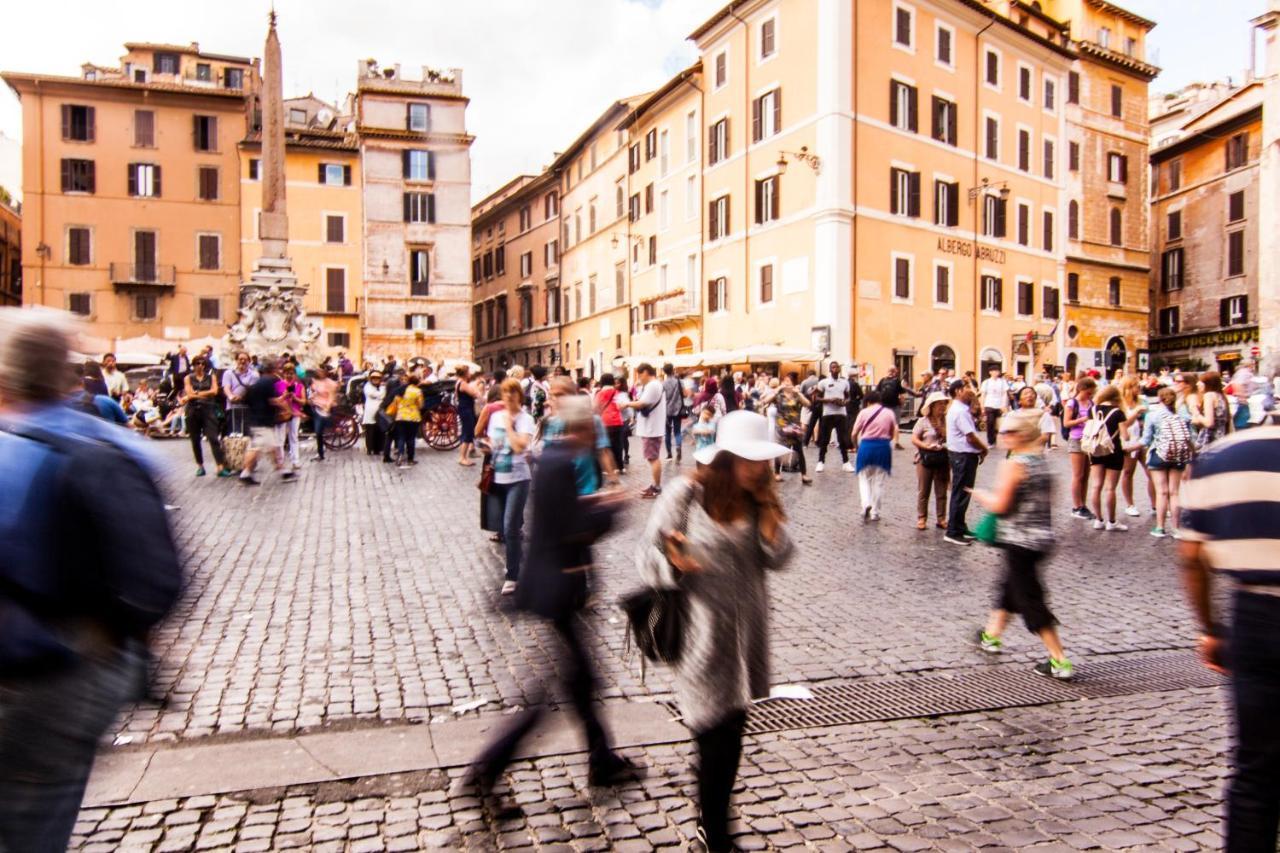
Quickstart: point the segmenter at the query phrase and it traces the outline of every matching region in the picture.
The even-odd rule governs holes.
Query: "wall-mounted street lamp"
[[[981,197],[997,192],[1002,199],[1007,199],[1011,192],[1007,181],[992,182],[989,178],[984,177],[979,186],[968,189],[968,197],[971,202]]]
[[[35,249],[37,256],[47,261],[52,255],[51,248],[48,244],[41,242],[37,244]]]
[[[798,152],[794,152],[780,151],[777,163],[779,174],[785,174],[788,164],[788,156],[811,167],[816,175],[821,173],[821,159],[818,155],[809,153],[807,146],[801,146]]]
[[[615,249],[619,246],[620,239],[618,233],[614,232],[611,237],[611,247]],[[632,240],[635,241],[635,245],[643,245],[646,239],[641,235],[631,235]]]

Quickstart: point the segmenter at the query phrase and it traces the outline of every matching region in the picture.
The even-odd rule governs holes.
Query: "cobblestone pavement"
[[[176,612],[155,634],[159,687],[171,698],[165,709],[139,708],[124,716],[119,730],[134,743],[250,731],[283,732],[357,720],[418,721],[482,698],[499,705],[523,704],[547,685],[546,632],[508,612],[499,592],[502,554],[478,529],[477,471],[455,465],[452,456],[423,449],[418,467],[404,471],[372,461],[359,450],[330,454],[331,461],[306,464],[299,483],[272,480],[253,490],[213,478],[193,479],[188,446],[172,442],[160,447],[173,466],[168,481],[180,545],[188,556],[189,590]],[[989,548],[946,545],[937,529],[915,530],[915,474],[905,451],[899,454],[882,522],[862,522],[854,477],[833,466],[805,488],[793,474],[781,485],[799,551],[790,569],[771,578],[775,682],[802,682],[985,665],[968,639],[986,615],[1000,557]],[[1059,477],[1059,548],[1047,565],[1046,580],[1068,653],[1082,667],[1095,655],[1187,646],[1195,631],[1179,590],[1173,541],[1149,538],[1144,515],[1128,533],[1096,532],[1066,515],[1065,481]],[[624,661],[624,626],[614,602],[636,583],[632,550],[650,504],[636,500],[615,533],[598,550],[597,593],[587,614],[606,698],[665,694],[665,673],[651,671],[641,686],[637,661]],[[1042,653],[1038,642],[1017,625],[1010,627],[1005,658],[1031,662]],[[1065,477],[1066,454],[1057,452],[1053,467]],[[628,479],[637,490],[645,482],[636,468]],[[993,476],[991,461],[981,471],[980,484]]]
[[[452,706],[485,699],[488,713],[522,704],[554,682],[543,629],[510,613],[500,596],[501,554],[477,528],[476,471],[423,448],[417,468],[397,471],[352,450],[306,466],[299,483],[268,479],[258,490],[192,474],[187,446],[162,444],[179,543],[188,557],[189,587],[176,614],[154,633],[158,686],[170,699],[164,708],[134,707],[121,717],[116,743],[198,742],[209,736],[249,737],[451,717]],[[1226,763],[1225,693],[1215,687],[950,716],[786,732],[749,737],[736,805],[743,849],[1197,849],[1219,847],[1220,798]],[[688,744],[629,750],[649,771],[644,781],[612,791],[590,790],[580,753],[514,764],[508,781],[526,816],[498,821],[472,798],[449,792],[459,770],[406,774],[82,811],[74,845],[93,850],[283,849],[352,850],[471,849],[638,850],[687,844],[695,819]],[[971,669],[993,664],[968,642],[989,606],[998,557],[990,548],[945,545],[938,530],[915,530],[915,475],[903,451],[880,524],[861,521],[855,478],[833,465],[807,489],[792,475],[781,485],[799,553],[791,568],[772,578],[774,682],[818,682],[863,676]],[[1065,453],[1056,453],[1059,546],[1045,573],[1068,651],[1080,669],[1107,655],[1187,647],[1195,632],[1180,595],[1172,542],[1150,539],[1143,515],[1128,533],[1099,533],[1066,516]],[[598,552],[596,595],[586,617],[606,699],[664,697],[667,676],[651,669],[641,685],[637,661],[623,659],[624,627],[613,602],[634,585],[633,548],[649,505],[637,500]],[[1042,653],[1035,638],[1012,625],[1001,661],[1030,664]],[[627,479],[638,492],[645,479],[637,468]],[[988,483],[996,465],[986,464],[978,482]]]
[[[1224,735],[1220,689],[1201,690],[963,715],[748,737],[736,800],[738,843],[742,849],[899,850],[1041,849],[1045,850],[1132,849],[1191,851],[1221,848],[1219,813]],[[309,786],[82,811],[74,843],[86,850],[260,850],[294,848],[328,851],[535,849],[565,851],[639,851],[685,846],[694,835],[694,788],[687,745],[628,751],[648,768],[643,781],[611,790],[588,788],[584,754],[515,763],[509,775],[510,792],[525,814],[501,820],[474,798],[449,795],[458,774],[375,778],[351,785]]]

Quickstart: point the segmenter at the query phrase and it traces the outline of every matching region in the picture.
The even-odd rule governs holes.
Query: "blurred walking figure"
[[[291,409],[286,398],[279,390],[280,383],[277,374],[277,364],[273,358],[266,358],[261,362],[258,380],[245,392],[243,399],[248,411],[249,444],[240,478],[242,485],[255,486],[259,483],[253,475],[259,456],[265,452],[271,454],[276,471],[281,473],[281,480],[293,480],[297,474],[286,466],[281,442],[283,435],[282,431],[276,428],[278,420],[286,414],[291,415]]]
[[[317,459],[321,461],[325,460],[325,450],[323,437],[329,426],[331,410],[336,401],[337,383],[328,369],[321,367],[312,383],[310,394],[313,414],[313,430],[315,435],[317,450]]]
[[[701,820],[700,832],[709,851],[731,851],[728,811],[740,760],[747,708],[751,701],[769,695],[769,608],[765,571],[783,567],[793,551],[768,463],[790,450],[768,439],[768,422],[761,415],[742,411],[729,413],[720,421],[716,443],[695,453],[699,471],[668,488],[654,509],[641,542],[637,563],[643,581],[656,588],[681,588],[689,604],[681,657],[675,667],[675,693],[685,724],[694,732],[698,751],[698,783]]]
[[[564,432],[548,445],[539,458],[533,488],[533,513],[527,561],[519,577],[515,599],[517,607],[548,621],[560,638],[564,654],[556,670],[564,673],[563,682],[585,731],[589,754],[589,778],[592,785],[614,784],[636,768],[612,750],[607,732],[594,707],[595,678],[577,615],[587,601],[593,543],[609,530],[623,496],[616,492],[581,496],[574,481],[577,459],[591,459],[596,438],[590,400],[583,396],[562,396],[557,400],[556,411]],[[532,730],[546,709],[542,700],[521,712],[473,763],[466,780],[487,797],[524,737]],[[504,384],[504,399],[519,400],[521,394],[518,380],[508,379]],[[532,419],[523,409],[517,417]],[[508,410],[494,417],[506,417]]]
[[[71,329],[61,315],[40,310],[10,309],[0,314],[0,496],[0,740],[0,850],[51,852],[67,849],[99,742],[123,704],[138,698],[145,679],[143,640],[147,630],[168,612],[180,589],[181,571],[163,503],[146,450],[137,436],[63,404],[70,377],[67,362]]]
[[[1254,428],[1214,443],[1210,451],[1197,458],[1183,493],[1180,551],[1185,591],[1202,631],[1200,653],[1208,666],[1230,674],[1233,689],[1236,739],[1233,773],[1227,795],[1226,850],[1232,853],[1276,850],[1280,805],[1280,730],[1274,717],[1280,705],[1280,464],[1280,426]],[[1211,575],[1219,574],[1235,584],[1229,640],[1214,616]]]
[[[898,425],[897,410],[882,404],[879,390],[867,391],[864,398],[865,407],[858,415],[852,431],[852,439],[856,447],[856,468],[858,475],[860,497],[864,520],[879,521],[885,484],[891,473],[892,463],[892,446],[898,443]]]
[[[1073,665],[1066,657],[1056,630],[1057,621],[1047,605],[1038,566],[1051,550],[1054,540],[1051,516],[1052,477],[1043,454],[1038,409],[1014,411],[1001,417],[998,426],[1000,445],[1010,453],[998,471],[993,491],[974,489],[973,499],[999,517],[995,542],[1005,551],[1005,571],[997,591],[997,603],[984,630],[978,632],[977,642],[984,651],[998,654],[1002,649],[1002,636],[1010,614],[1020,614],[1028,630],[1040,638],[1049,654],[1049,660],[1035,666],[1035,673],[1066,681],[1073,677]]]

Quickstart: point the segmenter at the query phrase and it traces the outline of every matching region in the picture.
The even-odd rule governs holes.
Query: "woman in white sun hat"
[[[740,410],[727,413],[720,422],[715,443],[695,453],[700,469],[664,491],[647,523],[637,560],[642,579],[653,587],[683,589],[688,605],[682,654],[674,669],[676,696],[684,721],[696,735],[702,837],[709,851],[732,850],[728,827],[728,807],[739,763],[747,708],[752,700],[769,695],[768,606],[766,570],[782,568],[793,552],[769,463],[790,449],[769,439],[769,424],[762,415]]]

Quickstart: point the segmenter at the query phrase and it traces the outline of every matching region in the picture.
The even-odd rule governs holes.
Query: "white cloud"
[[[473,197],[478,199],[519,172],[535,171],[545,165],[615,99],[654,88],[697,57],[684,38],[722,5],[722,0],[405,0],[366,0],[358,5],[336,0],[277,0],[285,71],[285,96],[311,92],[334,101],[354,87],[357,60],[372,57],[387,65],[462,67],[465,94],[469,95],[468,128],[477,138],[472,150]],[[132,0],[126,14],[98,1],[21,3],[6,11],[5,69],[76,76],[83,61],[111,64],[122,54],[124,41],[197,42],[207,51],[259,57],[265,32],[267,4],[258,0],[228,0],[215,4],[176,3],[171,0]],[[21,137],[21,109],[8,87],[0,87],[0,131]],[[54,39],[21,37],[47,31],[54,21],[75,21]]]

